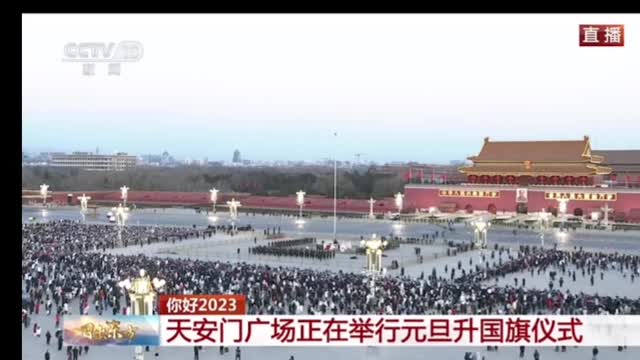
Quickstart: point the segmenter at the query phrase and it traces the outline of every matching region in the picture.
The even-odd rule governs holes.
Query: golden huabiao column
[[[382,270],[382,253],[384,248],[388,242],[379,240],[374,233],[371,239],[366,241],[363,240],[363,244],[366,248],[367,262],[367,271],[371,273],[380,273]]]
[[[152,281],[144,269],[140,269],[139,277],[134,278],[133,281],[126,279],[120,282],[118,285],[127,290],[131,301],[131,309],[132,315],[153,315],[154,303],[157,293],[165,284],[165,280],[160,280],[155,277]],[[135,360],[144,360],[144,354],[142,346],[136,346],[135,351]]]

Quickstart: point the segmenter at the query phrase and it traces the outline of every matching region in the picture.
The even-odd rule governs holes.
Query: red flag
[[[424,169],[420,169],[420,182],[423,183],[424,183]]]

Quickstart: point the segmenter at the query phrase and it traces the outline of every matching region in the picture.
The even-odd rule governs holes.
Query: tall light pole
[[[559,199],[558,202],[558,211],[561,218],[562,229],[563,228],[564,230],[565,225],[568,200],[566,199]]]
[[[303,223],[303,216],[302,211],[303,213],[304,200],[304,196],[307,194],[303,191],[301,190],[297,192],[296,193],[296,202],[299,207],[299,216],[298,223],[301,224]]]
[[[541,246],[544,247],[545,243],[544,244],[545,234],[549,227],[549,217],[551,214],[546,212],[542,209],[543,211],[539,213],[540,231]]]
[[[115,212],[116,221],[118,228],[118,239],[122,244],[122,231],[124,228],[126,224],[127,218],[128,220],[128,213],[129,209],[121,204],[116,208],[111,209]]]
[[[211,220],[215,221],[217,220],[216,213],[216,206],[219,189],[213,188],[210,190],[211,196],[211,198],[210,198],[213,205],[213,210],[212,208],[213,213],[210,217]]]
[[[131,304],[132,315],[153,315],[154,303],[157,294],[165,285],[165,280],[161,280],[157,278],[150,279],[145,270],[141,269],[138,277],[131,281],[128,278],[118,283],[119,286],[127,290],[130,298]],[[135,346],[135,360],[144,360],[144,354],[142,346]]]
[[[128,192],[129,188],[126,186],[124,186],[120,188],[121,192],[121,198],[123,201],[125,208],[127,204]]]
[[[83,192],[82,196],[76,198],[80,200],[81,212],[81,214],[84,222],[85,219],[85,215],[87,211],[88,207],[88,200],[90,200],[92,198],[87,196]]]
[[[474,246],[478,248],[487,248],[487,236],[488,228],[490,227],[491,223],[482,219],[480,219],[470,222],[474,229]]]
[[[333,205],[334,209],[333,230],[333,235],[334,241],[337,241],[337,158],[334,153],[334,200]],[[337,132],[334,132],[334,136],[336,139],[338,135]]]
[[[219,190],[215,188],[213,188],[210,190],[211,196],[211,201],[213,204],[213,212],[215,215],[216,209],[217,197]]]
[[[399,193],[395,194],[395,203],[399,213],[403,212],[402,211],[403,205],[403,200],[404,196],[402,193],[398,192]]]
[[[227,204],[229,208],[229,214],[232,224],[233,227],[235,227],[235,222],[237,218],[238,214],[238,209],[241,205],[241,203],[233,198],[232,199],[232,200],[227,202]]]
[[[608,202],[605,202],[605,206],[600,209],[603,211],[604,215],[604,224],[607,229],[608,229],[609,225],[609,213],[612,209],[608,207]]]
[[[49,185],[45,184],[41,184],[43,185],[40,185],[40,194],[42,197],[43,201],[42,203],[43,207],[46,207],[46,200],[47,198]]]
[[[370,206],[369,217],[370,219],[374,219],[375,217],[373,210],[373,207],[376,201],[371,197],[369,201],[368,202]]]
[[[87,196],[83,192],[82,196],[76,198],[80,200],[81,210],[86,212],[88,208],[88,200],[90,200],[92,198]]]

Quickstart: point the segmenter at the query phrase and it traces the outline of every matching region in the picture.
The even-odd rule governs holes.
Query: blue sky
[[[577,139],[590,134],[594,148],[609,149],[640,148],[640,67],[640,36],[640,15],[109,15],[24,15],[23,20],[23,91],[23,148],[28,151],[94,151],[97,146],[102,152],[123,151],[135,154],[161,153],[165,149],[175,156],[230,161],[234,149],[239,148],[244,158],[258,160],[319,160],[335,156],[352,161],[359,152],[365,160],[441,162],[466,158],[479,150],[486,135],[498,140]],[[106,64],[97,64],[95,77],[83,76],[81,64],[62,62],[64,45],[70,42],[93,41],[115,42],[134,39],[144,45],[144,56],[139,62],[122,64],[120,76],[106,76]],[[628,42],[621,48],[579,48],[578,24],[624,24]]]

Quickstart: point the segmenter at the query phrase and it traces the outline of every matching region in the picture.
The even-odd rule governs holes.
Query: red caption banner
[[[161,315],[246,315],[246,297],[243,295],[161,295],[159,299],[159,310]]]

